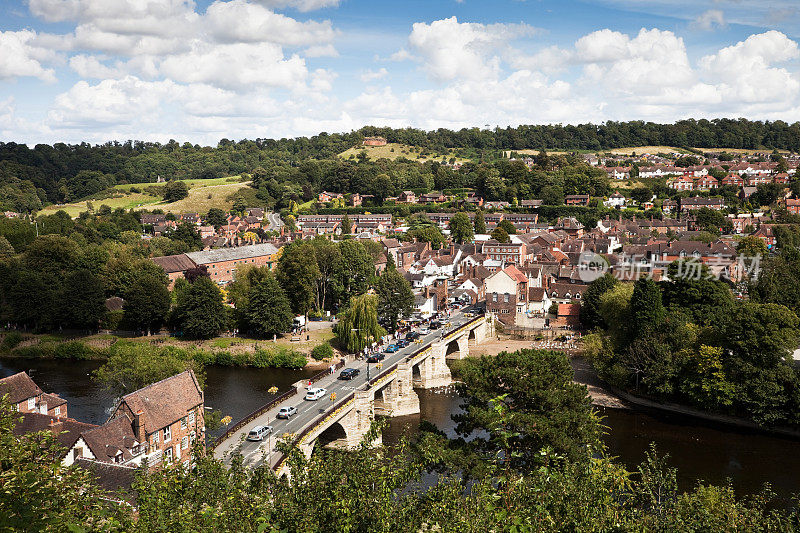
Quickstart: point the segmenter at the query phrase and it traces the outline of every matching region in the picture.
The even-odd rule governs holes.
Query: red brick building
[[[0,397],[7,394],[9,402],[21,413],[37,413],[57,418],[67,418],[67,401],[54,394],[44,393],[25,372],[20,372],[0,380]]]
[[[387,139],[377,136],[375,137],[365,137],[363,143],[364,146],[383,146],[387,145]]]
[[[211,279],[219,284],[226,284],[233,281],[237,267],[246,264],[261,267],[265,266],[272,269],[276,266],[278,258],[278,248],[268,243],[254,245],[210,250],[210,251],[193,252],[185,254],[196,266],[206,266]]]

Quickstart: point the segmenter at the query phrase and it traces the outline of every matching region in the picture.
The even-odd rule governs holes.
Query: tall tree
[[[64,280],[63,289],[60,296],[61,306],[60,318],[63,324],[69,327],[92,329],[96,329],[105,312],[105,300],[104,291],[99,277],[88,270],[82,269],[68,274]]]
[[[378,324],[377,307],[377,296],[369,294],[352,297],[347,308],[343,313],[339,321],[334,327],[334,331],[341,345],[349,351],[354,353],[362,351],[365,347],[380,339],[387,332]]]
[[[633,326],[638,336],[647,331],[652,330],[659,326],[663,320],[665,314],[662,301],[662,293],[655,281],[649,278],[641,278],[635,282],[633,291],[630,302],[631,317],[633,322]]]
[[[144,343],[117,342],[109,350],[109,356],[106,362],[94,372],[93,378],[107,389],[117,395],[121,396],[190,369],[194,371],[202,387],[205,376],[202,367],[194,360],[183,352],[169,347],[159,348]]]
[[[374,261],[363,245],[358,240],[346,240],[340,243],[340,259],[336,271],[336,275],[343,292],[343,298],[347,299],[366,292],[369,286],[370,280],[374,277],[375,269]]]
[[[604,328],[606,325],[600,312],[600,301],[602,295],[607,291],[613,288],[617,283],[617,279],[608,272],[591,283],[584,294],[581,309],[580,318],[582,323],[588,330],[597,327]]]
[[[486,234],[486,228],[485,219],[484,215],[483,210],[478,210],[475,217],[474,222],[474,234]]]
[[[311,241],[316,259],[319,272],[319,276],[316,280],[315,301],[315,306],[321,311],[333,308],[333,304],[337,303],[342,291],[336,272],[341,260],[341,255],[339,245],[323,237],[317,237]]]
[[[281,334],[289,330],[292,325],[293,315],[289,301],[285,293],[273,276],[269,275],[252,287],[244,314],[251,331],[257,335],[270,336]]]
[[[158,275],[145,271],[138,274],[132,284],[125,293],[124,302],[125,320],[137,329],[141,329],[150,335],[152,330],[161,326],[164,322],[170,309],[171,299],[168,288],[168,281],[163,272]]]
[[[182,181],[171,181],[164,186],[163,193],[164,201],[169,202],[169,203],[179,201],[189,196],[189,190],[187,184]]]
[[[207,277],[200,277],[195,280],[180,298],[175,309],[175,316],[178,326],[187,337],[205,339],[214,337],[227,328],[228,324],[227,310],[223,303],[222,294],[216,284]]]
[[[515,352],[502,352],[495,357],[468,358],[458,365],[459,383],[457,387],[460,396],[464,399],[463,412],[453,416],[458,434],[466,437],[477,430],[487,432],[488,439],[474,439],[474,448],[490,456],[497,453],[505,439],[515,454],[510,459],[512,465],[525,471],[530,471],[537,467],[542,459],[541,450],[546,446],[574,460],[587,459],[587,445],[598,445],[600,434],[585,387],[573,382],[573,371],[565,355],[559,352],[526,349]],[[508,412],[501,424],[498,414],[503,411]]]
[[[377,309],[379,320],[388,330],[395,331],[401,318],[409,317],[413,311],[414,297],[410,283],[394,268],[385,270],[380,277],[375,288],[378,298],[378,305]]]
[[[309,242],[291,244],[282,248],[283,252],[278,262],[277,279],[289,298],[293,312],[299,314],[307,314],[314,304],[316,283],[320,275],[313,247]]]
[[[490,234],[491,238],[501,243],[506,243],[510,242],[510,237],[506,231],[502,227],[498,226]]]
[[[345,213],[341,221],[341,226],[342,234],[346,235],[351,233],[352,227],[352,223],[348,215]]]
[[[456,243],[461,244],[472,241],[474,238],[473,227],[468,215],[464,212],[458,212],[450,219],[449,226],[451,236]]]

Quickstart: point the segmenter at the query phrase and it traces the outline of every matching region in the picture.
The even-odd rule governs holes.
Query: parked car
[[[346,368],[339,374],[339,379],[344,380],[352,380],[360,374],[360,370],[355,368]]]
[[[408,341],[404,339],[401,339],[397,341],[396,344],[398,348],[403,348],[407,346],[408,346],[409,342]]]
[[[273,429],[272,426],[267,425],[267,426],[259,425],[252,428],[249,432],[247,436],[247,441],[262,441],[264,437],[265,437],[272,433]]]
[[[315,401],[325,396],[327,392],[327,390],[323,388],[311,388],[307,393],[304,400]]]
[[[370,355],[367,359],[368,364],[369,363],[376,363],[384,359],[385,358],[385,354],[381,353],[377,353]]]
[[[277,413],[276,417],[280,419],[288,419],[293,415],[297,413],[297,409],[293,406],[286,407],[281,407]]]
[[[397,345],[394,344],[388,345],[384,351],[386,353],[394,353],[398,351],[398,349]]]

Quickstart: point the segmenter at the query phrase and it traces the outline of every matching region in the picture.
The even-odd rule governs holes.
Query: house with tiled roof
[[[37,413],[57,418],[67,418],[67,402],[57,395],[43,392],[37,384],[30,378],[26,372],[19,372],[0,380],[0,397],[8,394],[8,401],[19,413]]]
[[[150,467],[156,467],[165,461],[173,462],[190,463],[191,446],[197,441],[202,444],[204,430],[204,397],[203,392],[193,372],[189,370],[138,390],[123,397],[110,418],[109,423],[119,424],[119,431],[113,435],[123,439],[108,443],[118,448],[124,458],[127,451],[122,449],[129,443],[134,446],[134,440],[142,448],[142,460]],[[126,423],[131,429],[130,433],[123,427]],[[134,448],[128,448],[128,453],[133,454]],[[118,419],[122,422],[113,422]]]

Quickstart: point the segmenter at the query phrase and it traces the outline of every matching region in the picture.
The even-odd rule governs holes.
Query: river
[[[752,494],[760,491],[764,483],[769,483],[780,499],[787,502],[793,493],[800,493],[800,454],[795,453],[800,443],[796,440],[728,427],[677,415],[641,410],[599,409],[608,430],[604,439],[610,453],[632,470],[641,462],[651,442],[655,442],[660,452],[670,455],[670,464],[678,468],[680,489],[689,489],[699,481],[723,485],[729,480],[738,494]],[[106,420],[115,403],[115,398],[91,379],[91,374],[101,363],[93,361],[76,361],[0,358],[0,377],[26,370],[43,390],[56,393],[68,401],[69,416],[82,421],[99,424]],[[282,392],[288,390],[292,383],[313,375],[314,371],[279,369],[255,369],[213,366],[206,368],[205,406],[218,409],[235,420],[242,418],[272,398],[267,390],[274,385]],[[389,419],[383,437],[385,444],[395,443],[404,435],[413,436],[421,419],[433,423],[451,437],[455,435],[451,414],[459,410],[459,398],[450,389],[417,391],[420,397],[421,414]]]

